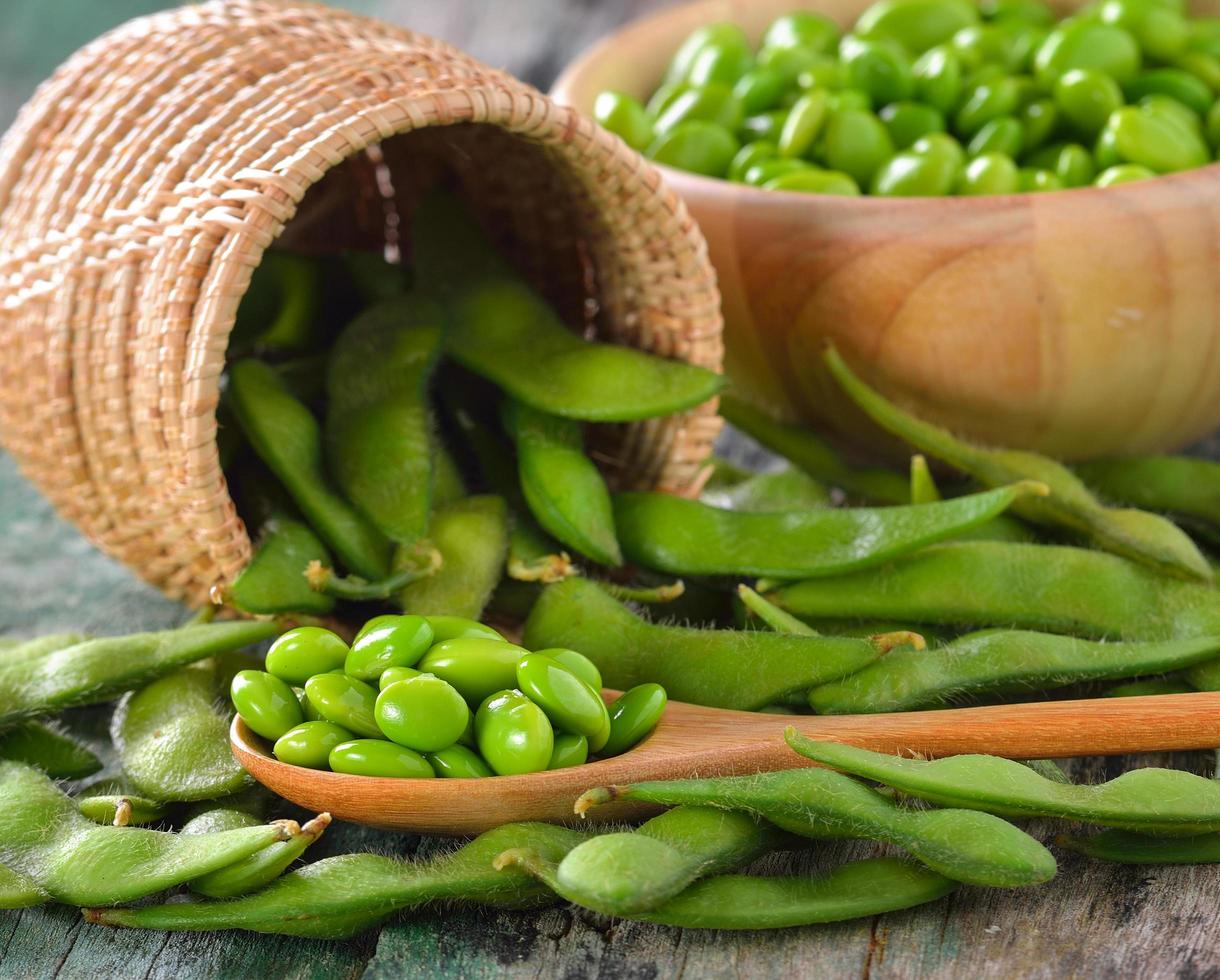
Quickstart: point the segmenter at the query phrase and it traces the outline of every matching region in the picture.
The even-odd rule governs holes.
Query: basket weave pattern
[[[95,542],[171,595],[202,604],[211,585],[230,580],[250,558],[250,541],[228,495],[216,448],[216,410],[227,342],[239,302],[265,249],[281,235],[290,247],[320,251],[386,240],[387,200],[395,214],[438,172],[448,173],[510,246],[523,269],[567,316],[576,315],[604,337],[719,370],[722,350],[718,294],[698,228],[648,164],[586,119],[435,39],[308,3],[232,0],[187,7],[135,21],[85,47],[42,86],[0,146],[0,437],[28,477]],[[615,428],[595,451],[616,483],[693,493],[720,425],[711,403],[683,416]]]

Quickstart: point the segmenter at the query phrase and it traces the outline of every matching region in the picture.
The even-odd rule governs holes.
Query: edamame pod
[[[736,511],[765,512],[825,507],[830,505],[830,495],[825,486],[794,466],[790,466],[780,471],[750,474],[733,483],[704,490],[701,500],[709,505]]]
[[[983,449],[952,436],[948,431],[905,412],[865,384],[832,347],[824,355],[830,371],[852,400],[879,425],[925,452],[968,473],[987,486],[1001,486],[1025,479],[1039,480],[1051,489],[1048,497],[1026,496],[1014,502],[1013,512],[1033,522],[1064,528],[1088,536],[1097,547],[1141,561],[1171,575],[1211,581],[1211,567],[1186,535],[1165,518],[1144,511],[1110,508],[1101,504],[1069,469],[1048,458],[1028,451]]]
[[[0,733],[0,758],[24,763],[36,767],[54,779],[80,779],[98,772],[102,767],[102,762],[88,747],[57,726],[30,720]]]
[[[517,448],[519,478],[523,495],[533,515],[542,527],[565,545],[601,564],[615,566],[622,564],[622,556],[616,536],[609,490],[597,468],[584,452],[582,435],[578,423],[540,412],[510,398],[505,404],[503,414],[505,425]]]
[[[434,454],[430,438],[426,386],[440,353],[444,313],[439,304],[418,294],[406,294],[369,308],[342,330],[330,353],[327,378],[328,408],[324,433],[328,468],[345,495],[390,541],[409,545],[424,535],[428,527],[434,484]]]
[[[1220,782],[1182,771],[1150,768],[1135,769],[1103,784],[1065,784],[1049,780],[1019,762],[987,755],[960,755],[929,761],[887,755],[843,744],[810,740],[789,727],[784,737],[795,751],[815,762],[884,784],[938,805],[961,807],[1012,817],[1047,816],[1154,834],[1190,835],[1220,831]]]
[[[1180,456],[1144,456],[1076,464],[1074,468],[1081,479],[1104,498],[1158,512],[1179,515],[1202,522],[1220,534],[1220,464],[1212,460]]]
[[[60,650],[80,644],[90,639],[88,635],[81,633],[59,633],[31,639],[15,640],[0,651],[0,670],[22,663],[41,659]]]
[[[1089,836],[1062,835],[1055,838],[1055,844],[1090,858],[1124,864],[1147,865],[1220,863],[1220,832],[1181,837],[1158,837],[1121,830],[1108,830]]]
[[[716,707],[756,710],[786,695],[853,672],[881,656],[881,651],[867,640],[832,637],[813,637],[751,631],[694,629],[646,622],[585,578],[571,578],[546,588],[533,608],[524,630],[524,645],[529,648],[562,647],[577,650],[595,663],[607,685],[624,690],[648,682],[658,683],[674,699]],[[741,664],[751,665],[743,674]]]
[[[248,613],[265,615],[289,612],[325,615],[333,610],[334,598],[311,588],[305,573],[315,563],[327,567],[333,563],[329,551],[312,529],[302,521],[283,515],[276,515],[263,523],[256,549],[249,563],[234,580],[228,591],[228,598],[236,608]]]
[[[188,887],[196,893],[213,898],[230,898],[259,890],[277,878],[320,837],[331,822],[330,813],[321,813],[300,826],[294,821],[278,821],[288,835],[286,840],[277,841],[242,859],[188,882]],[[179,832],[185,835],[254,826],[260,824],[257,819],[237,810],[228,810],[225,816],[210,814],[209,829],[204,831],[202,823],[189,822]]]
[[[1024,497],[1044,493],[1045,487],[1029,480],[1004,488],[933,503],[875,508],[833,508],[766,513],[743,513],[711,507],[702,503],[662,493],[619,493],[614,496],[615,519],[624,553],[630,560],[658,570],[681,575],[758,575],[789,579],[833,575],[878,564],[936,542],[959,535],[985,524]]]

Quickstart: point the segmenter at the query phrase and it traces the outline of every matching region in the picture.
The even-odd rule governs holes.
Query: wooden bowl
[[[995,444],[1037,449],[1067,459],[1175,449],[1220,426],[1220,166],[1214,166],[1114,188],[978,198],[907,199],[843,198],[766,191],[661,167],[669,186],[682,195],[708,242],[720,284],[726,323],[727,365],[735,391],[755,403],[850,438],[875,441],[875,433],[839,395],[818,361],[822,342],[830,337],[865,378],[901,404],[964,435]],[[634,22],[585,53],[557,80],[552,97],[589,112],[598,91],[613,87],[644,98],[655,88],[676,45],[696,26],[718,20],[736,21],[756,41],[771,18],[797,7],[812,7],[848,26],[869,0],[698,0]]]

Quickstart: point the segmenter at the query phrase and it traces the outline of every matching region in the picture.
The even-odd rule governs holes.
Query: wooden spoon
[[[395,830],[444,835],[474,834],[508,822],[527,820],[574,821],[573,804],[578,794],[594,786],[650,780],[742,774],[812,765],[785,744],[782,733],[790,724],[809,737],[838,741],[878,751],[929,756],[982,753],[1022,759],[1200,749],[1220,747],[1220,692],[1019,704],[873,715],[795,716],[723,710],[671,701],[653,735],[626,754],[578,767],[527,775],[474,779],[401,779],[358,776],[306,769],[279,762],[270,755],[266,744],[235,717],[231,731],[232,752],[253,777],[281,796],[313,812],[328,811],[337,818]],[[595,808],[590,819],[620,820],[655,811],[656,807],[619,803]]]

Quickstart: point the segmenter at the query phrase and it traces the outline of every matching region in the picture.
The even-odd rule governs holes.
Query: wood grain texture
[[[441,977],[640,978],[840,977],[889,978],[1069,977],[1218,978],[1220,868],[1120,868],[1060,853],[1061,874],[1046,886],[1018,892],[965,889],[931,906],[860,922],[766,933],[708,933],[609,921],[586,913],[557,908],[533,914],[434,910],[407,915],[373,934],[340,944],[231,933],[170,935],[109,930],[84,924],[74,909],[52,908],[0,913],[0,976],[18,978],[123,976],[176,980],[208,978],[430,978]],[[26,634],[80,626],[107,632],[171,626],[186,613],[88,545],[17,474],[12,462],[0,453],[0,632]],[[480,57],[546,87],[560,64],[615,24],[659,3],[540,0],[488,3],[481,0],[369,0],[348,5],[451,40]],[[86,37],[164,2],[136,0],[99,4],[86,0],[7,0],[0,52],[38,47],[41,64],[55,65]],[[425,857],[451,845],[434,838],[389,834],[338,822],[310,853],[313,858],[355,849]],[[1126,759],[1086,759],[1071,765],[1074,778],[1095,781],[1114,777],[1128,765],[1170,764],[1209,774],[1211,762],[1201,753]],[[42,74],[20,70],[23,63],[0,55],[0,126],[5,124]],[[870,844],[820,844],[783,871],[791,874],[882,851]],[[51,14],[72,21],[73,32],[57,29]],[[1044,840],[1056,829],[1036,823],[1031,829]],[[104,737],[106,717],[91,722],[96,737]],[[759,869],[778,873],[782,864],[772,859]]]
[[[787,746],[783,733],[791,725],[810,738],[837,741],[877,751],[934,757],[973,752],[1022,759],[1210,748],[1220,744],[1220,692],[1141,697],[1098,698],[867,715],[800,717],[726,710],[670,701],[658,726],[646,740],[628,753],[577,767],[518,776],[469,780],[380,778],[312,770],[279,762],[240,718],[232,720],[231,741],[234,754],[251,775],[279,795],[309,810],[388,829],[433,834],[476,834],[511,821],[540,820],[575,823],[572,803],[588,787],[655,780],[747,774],[811,765]],[[620,803],[591,810],[589,817],[599,821],[627,820],[652,811],[645,806]],[[604,691],[607,701],[617,698],[620,692]]]
[[[990,444],[1036,449],[1069,459],[1173,449],[1200,438],[1220,425],[1220,295],[1214,285],[1220,227],[1220,164],[1147,182],[1116,188],[982,198],[852,198],[768,191],[661,168],[700,224],[718,273],[726,322],[727,368],[739,393],[792,419],[812,420],[861,445],[877,446],[877,431],[840,393],[821,365],[820,349],[830,338],[869,381],[917,414]],[[849,26],[871,0],[697,0],[626,28],[621,40],[609,39],[556,84],[555,96],[588,112],[598,91],[610,86],[646,98],[663,74],[668,57],[693,26],[721,19],[735,21],[756,39],[774,16],[795,7],[813,7]],[[1215,0],[1198,0],[1195,9],[1215,13]]]

